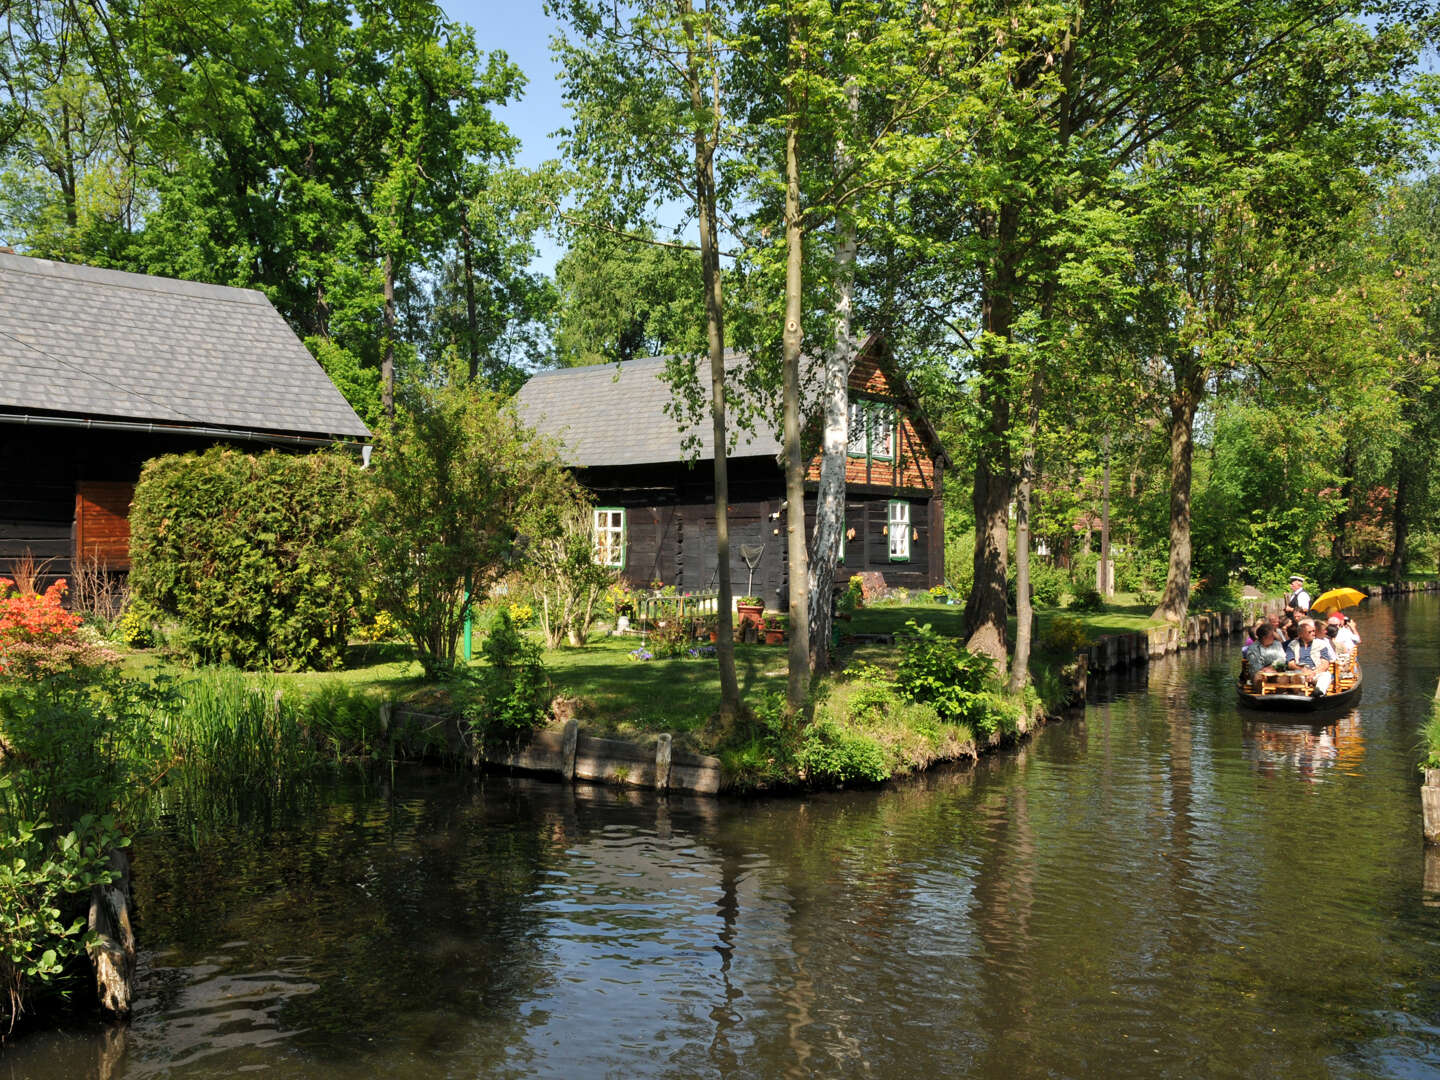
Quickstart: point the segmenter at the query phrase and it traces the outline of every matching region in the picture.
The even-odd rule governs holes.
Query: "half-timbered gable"
[[[689,429],[671,414],[672,389],[664,377],[663,357],[541,373],[523,387],[516,401],[526,421],[561,444],[564,458],[596,500],[597,553],[636,585],[666,584],[690,593],[717,589],[713,495],[714,441],[708,421]],[[872,335],[858,355],[851,371],[852,442],[847,462],[846,526],[839,581],[862,571],[879,571],[892,586],[923,588],[943,580],[942,449],[909,386],[891,365],[882,339]],[[728,458],[731,586],[736,595],[756,594],[773,606],[783,606],[786,587],[786,507],[778,430],[763,420],[751,431],[736,431]],[[819,468],[818,455],[809,468],[806,529],[812,529]],[[754,412],[762,417],[775,415],[774,403],[759,403]],[[745,359],[735,355],[727,363],[737,369]]]

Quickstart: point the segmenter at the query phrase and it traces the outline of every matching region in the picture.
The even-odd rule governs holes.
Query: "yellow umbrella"
[[[1342,609],[1357,604],[1367,598],[1367,594],[1352,588],[1338,588],[1327,591],[1315,599],[1312,605],[1312,609],[1323,613]]]

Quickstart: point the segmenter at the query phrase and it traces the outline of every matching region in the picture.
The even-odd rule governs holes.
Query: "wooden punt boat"
[[[1257,694],[1244,682],[1237,681],[1237,696],[1240,704],[1248,708],[1264,711],[1300,713],[1330,712],[1358,704],[1362,691],[1362,670],[1357,661],[1349,671],[1340,672],[1329,694],[1314,698],[1303,685],[1303,676],[1290,672],[1282,673],[1266,672],[1261,691]]]

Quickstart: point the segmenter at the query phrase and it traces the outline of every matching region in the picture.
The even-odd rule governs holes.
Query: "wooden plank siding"
[[[216,438],[175,432],[152,433],[34,426],[6,422],[0,413],[0,576],[10,576],[14,562],[29,553],[37,562],[48,561],[45,578],[73,576],[76,558],[96,553],[114,569],[129,567],[128,510],[144,461],[162,454],[203,450],[217,442]],[[269,447],[237,440],[234,445],[250,452],[264,451]]]

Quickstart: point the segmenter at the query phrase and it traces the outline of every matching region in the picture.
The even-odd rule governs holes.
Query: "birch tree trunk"
[[[835,578],[842,535],[845,526],[846,472],[849,441],[849,376],[856,352],[853,329],[854,269],[858,247],[854,217],[846,206],[837,210],[836,229],[834,339],[825,364],[822,389],[823,425],[821,460],[809,579],[810,643],[813,670],[819,673],[828,669]],[[858,117],[858,85],[852,77],[845,85],[846,113],[853,123]],[[836,149],[836,175],[846,173],[852,159],[842,138]]]
[[[800,121],[797,102],[789,101],[785,146],[785,232],[786,258],[784,324],[782,339],[783,400],[783,438],[787,507],[786,513],[789,593],[789,639],[787,703],[796,712],[803,707],[810,684],[809,599],[809,574],[805,511],[805,465],[801,445],[800,388],[800,366],[802,342],[803,237],[800,206],[798,144]]]

